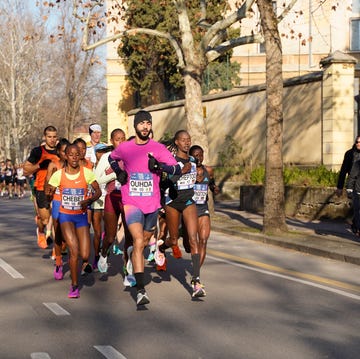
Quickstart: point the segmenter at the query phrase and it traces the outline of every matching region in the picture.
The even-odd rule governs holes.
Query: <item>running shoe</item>
[[[164,273],[167,269],[167,259],[165,258],[163,265],[159,266],[161,265],[156,265],[156,270],[159,271],[164,271]]]
[[[45,249],[48,247],[48,246],[45,233],[40,233],[38,227],[36,231],[37,233],[37,243],[40,248]]]
[[[172,249],[173,257],[177,259],[183,258],[182,257],[182,253],[178,245],[174,245],[173,247],[172,245]]]
[[[100,254],[100,256],[97,265],[99,272],[104,273],[106,273],[108,269],[107,257],[108,256],[104,257]]]
[[[53,274],[54,275],[54,279],[57,280],[62,280],[63,278],[63,266],[61,265],[59,266],[55,266]]]
[[[78,287],[79,286],[75,286],[71,285],[70,290],[68,294],[68,298],[79,298],[80,296],[80,291]]]
[[[150,303],[149,297],[148,296],[145,290],[146,289],[142,289],[137,291],[137,305],[144,305]]]
[[[114,243],[112,250],[114,255],[119,255],[123,254],[123,252],[116,243],[115,245]]]
[[[126,275],[124,276],[123,285],[126,287],[132,287],[136,286],[136,280],[134,276],[132,275]]]
[[[204,286],[200,283],[200,279],[198,278],[197,277],[194,281],[194,278],[191,282],[192,287],[193,291],[192,296],[193,298],[204,297],[206,296],[206,291],[205,293]]]
[[[158,266],[162,266],[164,264],[165,260],[165,253],[161,252],[159,247],[165,242],[162,240],[158,240],[156,243],[155,253],[154,256],[155,262]]]
[[[93,269],[90,263],[86,262],[84,262],[82,266],[82,268],[81,275],[83,276],[87,274],[92,273]]]
[[[156,247],[156,243],[154,242],[155,243],[150,243],[149,246],[149,256],[148,254],[147,261],[149,262],[153,262],[154,260],[155,251]]]
[[[133,268],[131,258],[132,253],[133,249],[133,246],[129,246],[127,250],[128,259],[126,264],[126,268],[127,272],[129,275],[133,275]]]

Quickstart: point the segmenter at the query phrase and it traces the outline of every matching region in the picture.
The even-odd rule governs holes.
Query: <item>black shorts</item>
[[[45,194],[45,192],[44,191],[36,190],[35,191],[36,202],[39,209],[40,208],[50,209],[50,202]]]
[[[209,210],[208,208],[208,204],[206,203],[202,204],[198,204],[196,205],[198,217],[206,216],[210,216]]]
[[[16,183],[21,187],[23,187],[26,181],[25,179],[17,179]]]
[[[191,190],[183,190],[177,191],[177,197],[166,205],[175,209],[180,212],[181,212],[189,206],[193,204],[195,204],[195,202],[193,199],[194,192],[192,188]]]
[[[5,181],[6,185],[10,184],[14,184],[14,178],[11,176],[5,176]]]

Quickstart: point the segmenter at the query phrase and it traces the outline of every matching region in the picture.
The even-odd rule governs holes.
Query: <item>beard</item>
[[[147,131],[149,132],[145,135],[144,136],[141,132],[136,129],[135,131],[138,137],[143,141],[148,140],[150,135],[150,131]]]

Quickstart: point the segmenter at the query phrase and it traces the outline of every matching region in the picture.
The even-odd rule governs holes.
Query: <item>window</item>
[[[350,29],[350,51],[360,51],[360,18],[356,18],[358,19],[352,19],[350,23],[351,28]]]

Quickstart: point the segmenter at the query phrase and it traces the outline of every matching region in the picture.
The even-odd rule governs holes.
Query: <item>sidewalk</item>
[[[263,216],[258,214],[238,210],[239,206],[239,201],[215,201],[215,214],[212,218],[212,231],[216,231],[237,236],[245,239],[258,241],[291,249],[307,253],[350,263],[360,265],[360,238],[357,238],[351,231],[349,224],[342,220],[316,220],[312,221],[290,218],[286,219],[289,231],[286,235],[272,236],[265,235],[261,233],[263,220]]]

